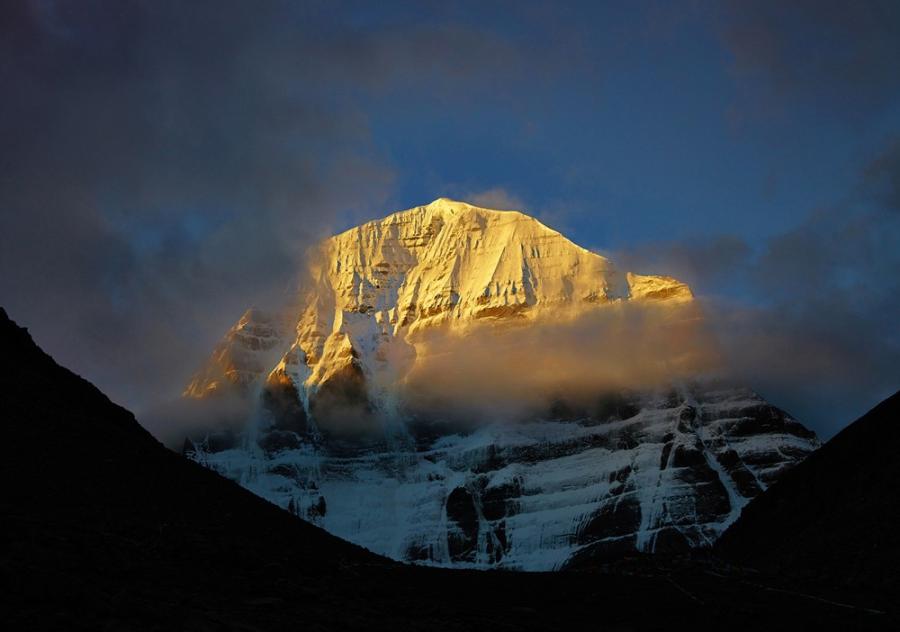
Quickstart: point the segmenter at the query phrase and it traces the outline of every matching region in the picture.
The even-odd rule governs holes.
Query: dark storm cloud
[[[622,255],[625,261],[640,272],[678,271],[700,296],[708,321],[721,345],[726,365],[739,381],[750,384],[827,437],[868,408],[900,388],[900,331],[897,326],[900,304],[900,210],[895,187],[900,175],[900,143],[893,141],[861,170],[860,185],[842,202],[812,212],[804,222],[755,249],[738,236],[724,236],[701,245],[688,243],[656,244]]]
[[[294,284],[306,246],[346,219],[384,211],[395,171],[372,143],[362,96],[407,93],[420,99],[476,94],[466,88],[502,87],[504,80],[524,81],[521,44],[463,25],[400,24],[373,30],[351,27],[327,4],[280,2],[33,2],[4,2],[0,11],[0,275],[0,297],[12,316],[32,328],[37,340],[63,363],[73,366],[125,404],[139,407],[163,395],[176,394],[220,334],[250,305],[280,301]]]
[[[155,389],[169,388],[186,373],[185,362],[196,362],[196,345],[209,341],[206,327],[218,332],[249,302],[260,301],[287,287],[296,264],[293,250],[314,235],[337,207],[353,204],[353,190],[336,198],[328,184],[338,177],[354,176],[375,195],[391,178],[388,169],[347,153],[352,147],[366,155],[364,123],[351,113],[331,112],[291,88],[289,75],[266,64],[276,44],[246,26],[251,16],[234,4],[218,14],[153,3],[34,3],[6,4],[3,58],[0,115],[2,142],[2,293],[4,302],[60,360],[76,366],[126,402],[136,402]],[[311,159],[318,150],[333,163],[325,168]]]
[[[897,61],[900,57],[900,4],[891,0],[807,0],[793,1],[763,0],[755,2],[732,1],[726,4],[721,13],[721,36],[734,57],[733,69],[741,79],[757,79],[767,86],[763,99],[802,101],[820,110],[838,113],[859,122],[884,109],[900,95],[900,75],[897,71]],[[761,96],[752,80],[745,96],[754,100]]]

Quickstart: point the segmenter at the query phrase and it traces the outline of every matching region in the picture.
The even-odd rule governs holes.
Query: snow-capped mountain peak
[[[189,455],[261,495],[343,537],[395,558],[443,565],[554,569],[578,556],[708,545],[736,518],[745,503],[818,445],[814,434],[749,390],[694,380],[616,385],[592,381],[591,367],[618,348],[623,365],[642,349],[639,363],[672,365],[691,347],[656,361],[669,345],[667,327],[694,303],[690,287],[673,278],[620,271],[606,258],[577,245],[535,219],[517,211],[499,211],[443,198],[357,226],[321,242],[311,263],[312,283],[298,299],[299,309],[276,317],[248,311],[217,348],[208,366],[194,378],[184,395],[202,399],[231,389],[260,395],[258,410],[243,432],[200,435],[186,448]],[[490,366],[481,379],[490,385],[533,375],[554,377],[554,388],[576,379],[588,394],[577,401],[561,396],[514,420],[494,412],[450,423],[445,406],[409,401],[407,386],[421,373],[444,400],[467,401],[476,396],[442,374],[459,366],[453,359],[468,352]],[[597,348],[587,344],[593,335],[594,316],[609,314],[622,318],[634,311],[664,314],[622,338],[616,331]],[[520,341],[539,340],[513,362],[492,363],[490,341],[500,338],[513,351]],[[579,323],[572,348],[583,357],[576,363],[560,363],[560,323]],[[536,390],[534,380],[519,380],[516,392]]]
[[[351,359],[360,361],[364,369],[374,372],[377,359],[392,355],[401,363],[416,345],[417,335],[432,328],[465,329],[485,322],[518,324],[578,315],[611,303],[627,301],[664,301],[675,304],[693,299],[689,286],[669,277],[618,271],[608,259],[577,245],[535,219],[517,211],[490,210],[441,197],[430,204],[394,213],[380,220],[371,221],[327,239],[319,247],[312,264],[313,288],[301,303],[307,307],[296,321],[296,337],[290,341],[269,316],[262,321],[245,315],[212,358],[211,365],[194,380],[186,393],[197,398],[215,389],[209,379],[220,385],[222,375],[238,384],[246,384],[248,375],[260,373],[258,349],[268,350],[282,344],[285,357],[276,372],[296,365],[300,372],[291,377],[312,388],[345,369]],[[244,336],[264,328],[264,341]],[[411,367],[391,367],[399,376]],[[241,367],[240,358],[250,355],[254,358]],[[293,360],[302,355],[301,367]]]

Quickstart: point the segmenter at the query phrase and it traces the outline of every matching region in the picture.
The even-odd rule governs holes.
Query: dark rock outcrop
[[[900,393],[896,393],[851,424],[746,507],[739,520],[726,531],[716,548],[720,553],[733,560],[783,573],[827,580],[854,586],[879,590],[892,587],[900,596],[900,533],[897,526],[900,521],[900,459],[896,453],[900,444]]]

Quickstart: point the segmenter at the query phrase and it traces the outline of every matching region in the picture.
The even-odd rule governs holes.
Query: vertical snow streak
[[[703,410],[702,406],[689,391],[683,389],[684,407],[694,410],[691,424],[697,435],[703,448],[703,455],[708,465],[717,475],[726,492],[731,509],[729,516],[716,527],[720,534],[737,519],[740,513],[749,500],[740,494],[734,481],[721,464],[710,447],[703,420]]]

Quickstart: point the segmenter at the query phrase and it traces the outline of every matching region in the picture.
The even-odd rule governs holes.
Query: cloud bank
[[[687,281],[701,297],[703,308],[722,350],[724,362],[736,379],[751,385],[827,437],[900,387],[900,254],[900,199],[897,194],[900,177],[900,144],[894,139],[860,169],[859,186],[840,203],[813,211],[803,223],[755,248],[736,234],[690,242],[656,243],[616,255],[628,267],[639,271],[665,270]]]
[[[554,402],[565,402],[566,406],[592,408],[605,395],[627,391],[652,391],[702,376],[714,377],[722,370],[719,351],[697,304],[662,305],[625,303],[599,307],[586,312],[560,308],[552,314],[517,326],[513,323],[474,325],[462,335],[438,331],[418,341],[415,365],[400,385],[401,396],[412,412],[426,419],[435,417],[468,422],[487,419],[512,420],[535,415],[546,415]]]

